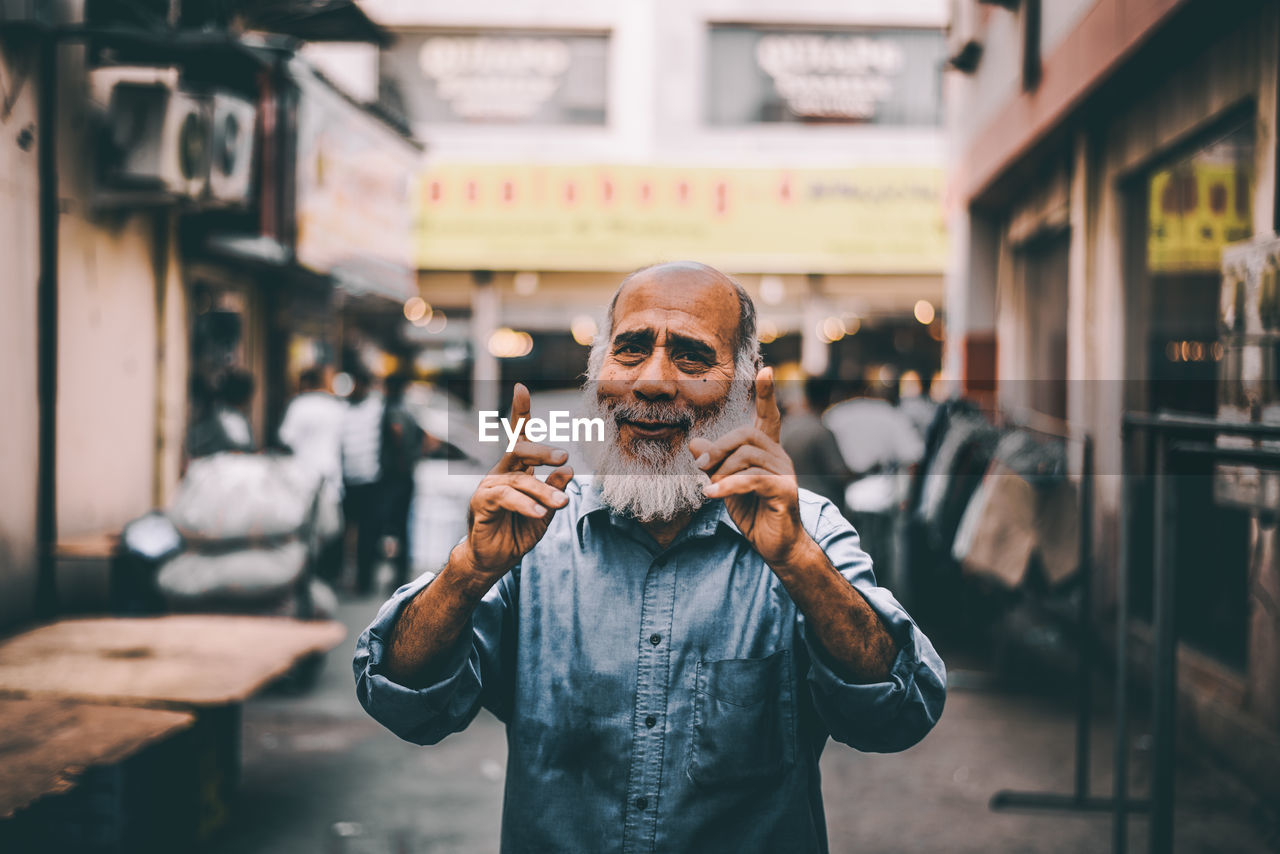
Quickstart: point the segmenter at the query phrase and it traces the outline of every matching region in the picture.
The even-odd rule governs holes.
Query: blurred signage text
[[[482,31],[404,33],[382,54],[382,98],[414,124],[500,122],[538,124],[604,124],[606,112],[607,35],[602,34]]]
[[[791,273],[941,273],[946,253],[941,200],[943,170],[929,167],[865,167],[840,169],[716,168],[616,165],[580,166],[440,163],[420,175],[416,195],[416,258],[419,269],[594,270],[627,271],[658,260],[688,257],[739,271]]]
[[[734,25],[717,25],[710,32],[711,57],[708,108],[712,124],[742,124],[762,122],[816,122],[936,125],[941,123],[941,65],[946,50],[941,30],[893,29],[843,31],[779,29]]]
[[[755,50],[758,63],[769,75],[789,110],[801,117],[849,119],[865,121],[874,118],[878,104],[892,96],[894,76],[900,73],[905,63],[905,52],[897,42],[887,39],[875,39],[862,36],[835,36],[773,34],[762,37]]]

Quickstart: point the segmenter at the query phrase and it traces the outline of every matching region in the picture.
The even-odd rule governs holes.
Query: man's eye
[[[625,358],[634,358],[645,355],[643,349],[637,345],[631,344],[623,344],[614,349],[614,356]]]
[[[692,353],[681,353],[676,356],[676,361],[683,365],[697,367],[708,367],[711,363],[706,357]]]

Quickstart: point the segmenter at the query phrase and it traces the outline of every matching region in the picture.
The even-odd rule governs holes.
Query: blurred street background
[[[779,377],[785,443],[805,486],[834,500],[856,525],[878,574],[936,642],[952,678],[946,711],[935,733],[901,756],[864,756],[832,743],[822,759],[832,851],[1241,852],[1280,851],[1280,144],[1280,6],[1260,0],[432,0],[0,0],[0,400],[0,851],[470,852],[497,851],[506,736],[492,716],[429,749],[400,743],[358,708],[349,662],[356,637],[395,585],[441,565],[464,531],[468,497],[501,448],[477,440],[477,413],[507,410],[516,381],[532,389],[534,414],[578,408],[587,357],[619,280],[648,263],[693,258],[732,274],[755,299],[762,355]]]

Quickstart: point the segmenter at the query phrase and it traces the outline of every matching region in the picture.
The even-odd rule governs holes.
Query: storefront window
[[[1211,414],[1217,409],[1217,363],[1222,357],[1222,347],[1216,335],[1222,248],[1252,235],[1253,167],[1254,143],[1252,123],[1246,123],[1166,166],[1150,173],[1143,194],[1146,225],[1141,278],[1145,283],[1142,318],[1146,327],[1147,407],[1153,411],[1163,409]]]
[[[1129,403],[1139,410],[1218,414],[1221,370],[1225,351],[1218,327],[1222,248],[1252,236],[1255,138],[1251,120],[1227,130],[1181,157],[1150,172],[1131,194],[1131,233],[1128,241],[1130,333],[1134,342]],[[1182,639],[1227,663],[1242,667],[1245,661],[1247,618],[1248,514],[1214,502],[1212,462],[1180,463],[1176,483],[1179,525],[1173,557],[1177,564],[1178,624]],[[1138,477],[1131,515],[1130,567],[1134,601],[1139,613],[1151,613],[1153,519],[1153,487],[1150,478]],[[1150,470],[1151,460],[1139,441],[1129,465],[1139,473]]]

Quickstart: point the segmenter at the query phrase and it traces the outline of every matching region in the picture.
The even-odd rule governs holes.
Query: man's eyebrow
[[[654,330],[649,328],[641,328],[643,329],[631,330],[617,333],[614,337],[613,344],[615,347],[620,345],[627,344],[644,347],[652,347],[656,336]]]
[[[716,351],[714,347],[701,340],[676,333],[668,332],[668,346],[676,346],[695,355],[706,358],[710,361],[716,361]]]

